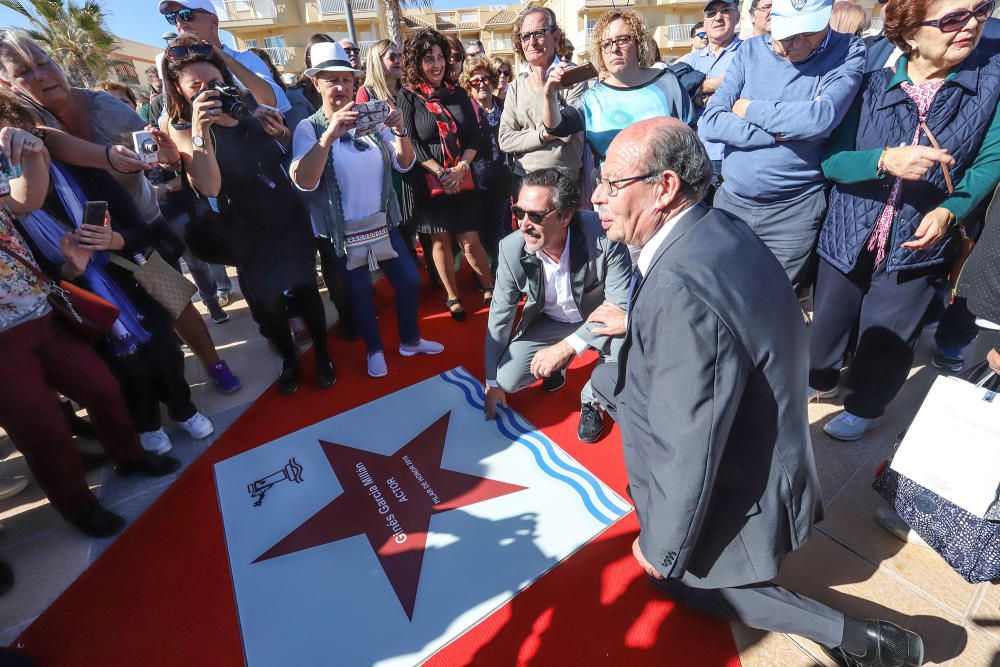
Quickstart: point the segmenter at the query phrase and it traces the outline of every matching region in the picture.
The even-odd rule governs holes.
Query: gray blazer
[[[807,417],[808,343],[802,313],[781,265],[748,226],[720,211],[699,205],[685,213],[668,234],[635,292],[628,329],[619,358],[616,393],[616,417],[622,430],[628,475],[641,526],[640,545],[646,559],[664,575],[698,588],[734,587],[773,579],[786,555],[804,544],[823,512]]]
[[[495,381],[500,360],[509,343],[521,336],[543,311],[545,298],[543,292],[544,281],[541,260],[533,253],[526,252],[522,233],[511,233],[501,241],[496,279],[490,310],[485,347],[485,372],[487,380]],[[624,245],[608,240],[596,213],[589,211],[578,211],[570,224],[570,267],[573,296],[584,320],[606,300],[625,308],[632,269],[629,253]],[[583,321],[575,333],[595,349],[603,350],[611,338],[592,333],[595,325]],[[514,327],[518,304],[523,294],[526,298],[520,320]]]

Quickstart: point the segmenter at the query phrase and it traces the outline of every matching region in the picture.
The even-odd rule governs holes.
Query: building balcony
[[[273,26],[277,21],[278,12],[274,0],[211,0],[218,14],[219,26],[224,29],[259,27]]]
[[[316,0],[314,4],[319,21],[330,21],[345,20],[346,16],[345,2],[350,1],[352,12],[355,17],[364,16],[376,16],[378,11],[377,0]]]
[[[686,48],[690,46],[690,32],[695,24],[691,23],[685,23],[657,27],[653,35],[658,47],[662,49],[669,49]]]
[[[509,36],[508,38],[495,38],[489,41],[489,49],[491,53],[498,52],[513,52],[512,40]]]
[[[359,57],[362,63],[366,62],[367,55],[370,50],[376,43],[377,40],[369,40],[367,41],[359,41],[357,45],[359,48]]]
[[[290,63],[294,62],[295,58],[294,50],[290,47],[282,47],[262,47],[262,50],[266,52],[275,66],[279,68],[287,68]]]

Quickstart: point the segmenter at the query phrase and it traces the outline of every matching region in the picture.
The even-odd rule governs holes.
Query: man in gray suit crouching
[[[822,513],[820,491],[810,439],[807,409],[808,336],[796,298],[778,261],[745,224],[701,202],[712,177],[711,164],[697,135],[677,119],[655,118],[626,127],[611,143],[593,201],[609,238],[641,248],[626,312],[604,305],[590,317],[605,324],[600,331],[625,334],[618,362],[597,368],[592,379],[594,392],[621,427],[629,484],[641,527],[632,553],[646,572],[668,596],[710,614],[740,621],[755,628],[805,636],[822,645],[839,665],[919,666],[924,658],[921,636],[887,622],[859,620],[772,583],[785,556],[805,544]]]
[[[626,247],[608,240],[595,213],[579,210],[580,184],[554,168],[526,173],[513,212],[520,230],[507,236],[500,244],[498,268],[490,309],[485,347],[486,418],[494,418],[497,403],[505,405],[506,394],[519,391],[541,378],[546,391],[557,391],[565,382],[565,369],[575,355],[580,355],[589,347],[602,352],[604,360],[614,360],[622,338],[594,332],[600,325],[585,320],[604,301],[625,306],[632,264]],[[589,381],[582,393],[578,435],[583,442],[595,442],[603,432],[604,416],[593,398]],[[514,326],[518,304],[523,294],[527,296],[519,322]]]

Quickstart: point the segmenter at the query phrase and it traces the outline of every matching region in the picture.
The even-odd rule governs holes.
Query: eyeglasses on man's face
[[[610,179],[602,177],[599,173],[597,183],[597,188],[605,187],[608,197],[615,197],[625,187],[635,182],[645,180],[657,175],[657,172],[649,172],[645,174],[615,179]]]
[[[360,49],[357,47],[344,47],[344,50],[347,55],[357,55],[360,53]]]
[[[526,215],[534,225],[541,225],[545,218],[558,209],[551,209],[547,211],[529,211],[515,205],[511,207],[511,212],[515,219],[519,221],[523,220]]]
[[[554,32],[554,28],[545,28],[536,31],[520,33],[519,35],[520,41],[524,44],[543,41],[548,33]]]
[[[178,19],[179,19],[185,23],[189,23],[193,21],[196,12],[205,13],[209,13],[204,10],[187,8],[183,8],[177,11],[164,14],[164,17],[169,24],[176,27]]]
[[[611,53],[615,48],[622,50],[634,42],[632,35],[620,35],[613,38],[606,39],[599,42],[599,46],[604,53]]]

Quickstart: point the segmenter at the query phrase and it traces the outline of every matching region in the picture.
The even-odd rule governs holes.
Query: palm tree
[[[382,0],[386,24],[387,32],[390,40],[394,42],[401,51],[403,47],[402,20],[402,8],[422,8],[431,6],[431,0]],[[0,4],[4,1],[0,0]]]
[[[47,48],[53,58],[63,66],[71,83],[91,87],[105,74],[111,63],[110,53],[116,48],[116,39],[106,26],[107,12],[99,0],[87,0],[81,5],[69,0],[64,4],[63,0],[27,0],[27,4],[16,0],[0,0],[1,5],[25,17],[31,26],[27,32],[37,41]]]

